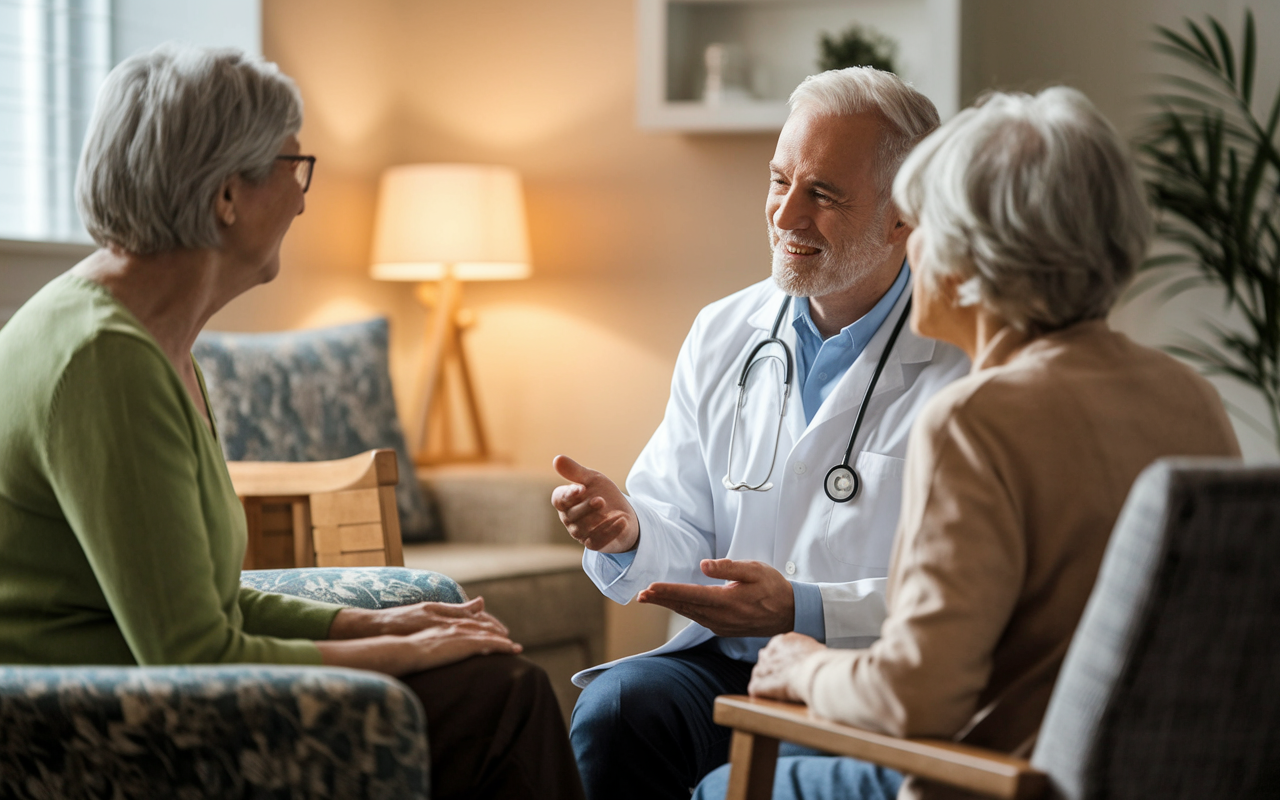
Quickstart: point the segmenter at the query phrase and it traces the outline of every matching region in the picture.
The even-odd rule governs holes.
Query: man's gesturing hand
[[[750,560],[708,559],[701,562],[701,569],[708,577],[731,581],[723,586],[708,586],[673,583],[654,583],[638,594],[639,602],[664,606],[702,625],[721,637],[768,636],[793,630],[794,624],[794,595],[792,586],[778,571],[764,562]]]
[[[635,549],[640,533],[638,518],[632,506],[618,487],[602,473],[585,468],[567,456],[559,455],[552,462],[559,475],[573,483],[557,487],[552,494],[552,502],[569,534],[589,549],[605,553],[620,553]]]

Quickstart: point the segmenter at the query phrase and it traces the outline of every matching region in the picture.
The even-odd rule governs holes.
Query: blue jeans
[[[902,775],[886,768],[847,758],[828,756],[783,756],[778,759],[774,783],[773,800],[894,800],[903,781]],[[729,765],[724,765],[707,775],[696,789],[693,800],[724,800],[728,785]]]
[[[682,652],[633,660],[609,669],[596,678],[580,695],[572,716],[570,737],[588,800],[662,800],[666,798],[685,800],[704,775],[727,761],[731,731],[713,723],[713,700],[719,694],[745,694],[753,664],[726,657],[710,642]],[[814,752],[791,746],[784,745],[784,752]]]

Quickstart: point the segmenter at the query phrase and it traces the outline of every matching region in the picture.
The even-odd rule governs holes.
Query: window
[[[68,242],[89,241],[75,210],[73,192],[76,168],[97,90],[110,68],[127,56],[172,39],[198,44],[235,46],[253,53],[260,53],[261,27],[260,0],[0,0],[0,239]]]
[[[76,164],[96,91],[110,67],[110,0],[0,0],[0,238],[60,241],[88,240],[74,209],[73,190]]]

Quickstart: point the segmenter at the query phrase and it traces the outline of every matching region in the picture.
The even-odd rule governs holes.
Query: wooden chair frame
[[[345,566],[403,566],[404,562],[395,490],[399,477],[395,450],[379,448],[346,459],[318,462],[233,462],[227,464],[233,485],[245,508],[249,537],[243,569]]]
[[[806,706],[742,696],[721,696],[715,700],[714,719],[717,724],[734,729],[730,757],[731,769],[727,800],[768,800],[772,795],[779,743],[783,740],[837,755],[848,756],[989,797],[1007,800],[1027,800],[1045,795],[1047,775],[1033,768],[1028,761],[983,749],[940,740],[906,739],[870,732],[814,717]]]

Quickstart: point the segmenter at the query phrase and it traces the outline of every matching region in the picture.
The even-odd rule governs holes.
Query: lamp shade
[[[427,281],[452,277],[462,280],[497,280],[526,278],[532,273],[521,181],[515,170],[501,166],[459,164],[420,164],[391,167],[381,176],[373,243],[371,275],[382,280]]]

